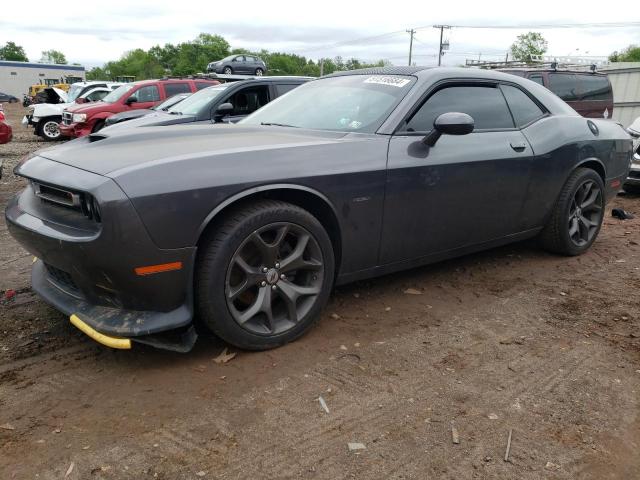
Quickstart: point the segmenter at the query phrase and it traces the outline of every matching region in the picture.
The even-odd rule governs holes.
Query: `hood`
[[[60,97],[61,103],[68,103],[68,93],[63,90],[56,87],[51,87],[56,94]]]
[[[75,103],[66,109],[68,112],[75,113],[84,113],[90,116],[95,113],[100,112],[111,112],[115,113],[123,107],[119,104],[113,104],[100,101],[99,101],[80,104]]]
[[[160,111],[146,110],[147,114],[134,117],[131,117],[130,121],[118,123],[108,128],[129,128],[153,126],[159,126],[174,125],[194,122],[197,117],[190,115],[175,115]]]
[[[193,125],[191,126],[169,126],[161,128],[147,127],[130,129],[126,128],[95,133],[37,153],[39,156],[98,174],[115,177],[127,171],[143,168],[148,165],[205,158],[215,161],[224,161],[224,156],[249,152],[258,159],[257,151],[332,144],[346,141],[347,134],[343,132],[318,131],[270,126],[244,127],[233,125]],[[350,141],[361,140],[363,136],[351,137]]]

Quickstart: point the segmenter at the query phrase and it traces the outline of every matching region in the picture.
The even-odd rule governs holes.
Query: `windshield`
[[[189,115],[198,115],[203,108],[209,108],[210,102],[220,95],[228,86],[224,84],[213,87],[209,87],[199,91],[177,104],[167,110],[169,113]]]
[[[276,99],[240,122],[251,125],[274,125],[326,130],[348,131],[368,133],[374,133],[409,90],[415,81],[414,77],[385,75],[350,75],[327,78],[309,82]]]
[[[67,94],[68,102],[74,102],[75,100],[83,89],[84,87],[83,85],[75,84],[71,85],[69,89]]]
[[[156,106],[151,109],[155,110],[160,111],[165,111],[167,110],[189,96],[191,94],[177,94],[167,99],[163,102]]]
[[[106,96],[104,97],[102,101],[108,103],[115,103],[134,87],[133,83],[127,85],[123,85],[114,90]]]

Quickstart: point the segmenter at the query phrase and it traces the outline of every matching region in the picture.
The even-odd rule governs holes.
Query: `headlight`
[[[86,121],[87,115],[85,114],[73,114],[72,119],[73,122],[76,123],[81,123]]]

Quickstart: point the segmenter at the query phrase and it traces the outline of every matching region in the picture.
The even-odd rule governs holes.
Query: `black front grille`
[[[639,179],[640,179],[640,171],[630,171],[628,176],[630,177],[628,178]]]
[[[45,267],[49,276],[49,281],[62,290],[77,297],[81,296],[80,291],[75,283],[72,278],[70,274],[49,264],[45,263]]]

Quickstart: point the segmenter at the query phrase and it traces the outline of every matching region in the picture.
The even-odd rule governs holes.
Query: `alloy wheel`
[[[247,237],[233,255],[227,270],[225,285],[225,296],[228,308],[234,320],[243,328],[255,334],[264,335],[273,335],[280,334],[294,327],[311,309],[322,291],[324,276],[324,260],[319,244],[311,233],[299,225],[287,222],[279,222],[264,226]]]
[[[569,211],[568,223],[569,235],[572,242],[578,246],[582,246],[592,241],[598,230],[604,213],[603,196],[601,189],[593,180],[585,180],[576,190]]]

